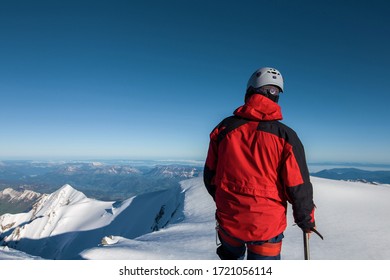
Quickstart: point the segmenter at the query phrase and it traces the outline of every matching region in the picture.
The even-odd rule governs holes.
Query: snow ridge
[[[151,232],[160,230],[172,223],[179,222],[183,214],[183,196],[181,188],[177,187],[167,190],[155,192],[133,197],[121,202],[107,202],[90,199],[69,185],[65,185],[52,194],[43,196],[34,206],[30,212],[13,215],[7,214],[0,216],[0,245],[23,251],[29,254],[51,259],[77,259],[82,258],[80,254],[83,250],[96,246],[107,236],[119,235],[125,238],[134,238]]]

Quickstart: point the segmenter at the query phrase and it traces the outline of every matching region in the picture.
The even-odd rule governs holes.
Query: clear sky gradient
[[[0,1],[0,159],[39,159],[124,158],[205,159],[210,132],[221,119],[232,114],[235,108],[242,105],[247,79],[258,67],[269,66],[279,69],[285,78],[285,91],[280,100],[285,123],[296,131],[304,144],[308,160],[312,162],[326,161],[390,163],[390,96],[388,84],[390,80],[390,1],[225,1],[194,0],[184,1],[40,1]]]

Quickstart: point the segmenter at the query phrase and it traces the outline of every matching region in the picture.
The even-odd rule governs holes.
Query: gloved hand
[[[316,227],[311,227],[313,228],[303,229],[304,232],[308,234],[308,238],[310,238],[311,234],[314,233],[318,235],[322,240],[324,239],[322,235],[316,230]]]

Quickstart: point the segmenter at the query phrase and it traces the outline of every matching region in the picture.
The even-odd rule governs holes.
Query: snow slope
[[[78,259],[133,259],[137,260],[148,259],[162,260],[175,259],[217,259],[215,240],[214,204],[205,189],[201,177],[182,181],[180,188],[137,196],[120,203],[91,200],[69,186],[65,186],[42,201],[32,212],[14,215],[4,215],[0,217],[0,224],[3,229],[0,233],[9,246],[25,252],[47,258]],[[386,185],[376,185],[354,182],[338,181],[311,177],[315,194],[317,228],[326,238],[322,241],[316,236],[311,237],[311,259],[339,259],[356,260],[381,259],[390,259],[390,219],[388,219],[390,194],[390,187]],[[303,259],[302,233],[300,229],[293,225],[290,208],[288,215],[289,223],[285,236],[282,252],[282,259]],[[11,258],[9,254],[5,256],[0,249],[0,258]]]
[[[367,183],[332,180],[313,177],[311,177],[314,188],[315,201],[317,208],[316,214],[317,228],[325,237],[323,241],[315,236],[311,240],[311,259],[337,260],[341,259],[348,260],[372,260],[377,259],[390,260],[390,219],[387,217],[390,210],[390,185],[374,185]],[[285,259],[296,259],[302,257],[301,253],[302,249],[300,234],[293,227],[289,227],[287,231],[283,250]]]
[[[85,195],[70,186],[66,185],[57,191],[39,200],[30,212],[13,215],[7,214],[0,217],[0,234],[3,245],[35,255],[50,259],[79,259],[81,251],[99,245],[105,236],[118,235],[127,238],[133,238],[163,227],[167,223],[172,222],[180,218],[180,206],[181,191],[179,187],[129,198],[121,203],[99,201],[87,198]]]
[[[162,230],[153,232],[134,239],[127,239],[118,236],[116,237],[117,243],[111,246],[97,247],[84,251],[81,255],[87,259],[167,259],[216,259],[215,250],[215,222],[214,217],[215,209],[214,202],[205,189],[201,178],[194,178],[181,182],[184,195],[183,219],[178,223],[172,224]]]
[[[0,247],[0,260],[42,260],[42,258],[34,256],[29,255],[23,252],[6,247]]]

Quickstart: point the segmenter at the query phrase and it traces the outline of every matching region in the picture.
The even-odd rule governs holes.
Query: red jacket
[[[216,216],[220,226],[230,235],[244,241],[255,241],[268,240],[283,232],[287,226],[286,217],[287,201],[292,204],[295,221],[302,229],[308,229],[314,227],[314,213],[313,192],[305,157],[303,145],[294,131],[278,121],[282,119],[281,109],[278,104],[259,94],[254,94],[246,103],[235,111],[234,115],[223,120],[210,134],[210,144],[204,170],[204,182],[208,191],[214,198],[217,208]]]

